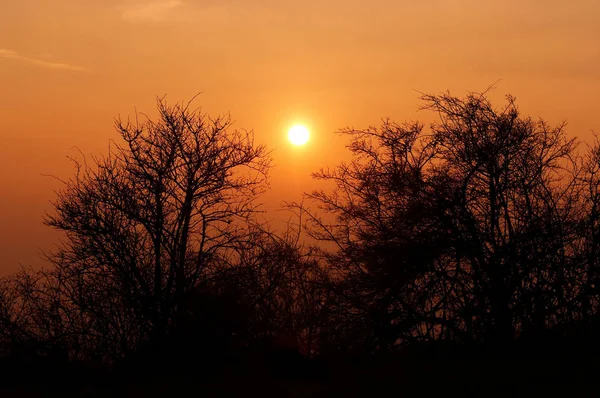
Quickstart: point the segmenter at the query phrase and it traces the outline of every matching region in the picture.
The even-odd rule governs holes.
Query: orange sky
[[[2,2],[0,10],[0,274],[11,272],[23,265],[43,266],[37,251],[50,248],[57,236],[40,222],[59,183],[41,174],[53,174],[67,179],[73,171],[66,157],[76,145],[85,153],[105,153],[109,138],[116,138],[112,125],[114,116],[131,114],[134,108],[151,113],[156,95],[168,94],[170,101],[183,101],[202,91],[196,103],[212,114],[230,111],[239,128],[254,129],[258,140],[268,143],[275,151],[270,193],[264,198],[268,209],[274,209],[284,200],[296,200],[312,187],[308,174],[322,166],[336,164],[344,155],[343,143],[332,132],[345,126],[364,127],[378,124],[382,117],[429,120],[431,115],[416,112],[419,103],[417,91],[436,92],[448,89],[457,94],[484,89],[499,79],[494,97],[512,93],[525,113],[555,122],[568,119],[568,132],[587,140],[591,130],[600,131],[600,2],[596,0],[478,0],[327,0],[93,0],[23,0]],[[294,149],[284,140],[287,128],[298,121],[306,124],[314,134],[308,146]]]

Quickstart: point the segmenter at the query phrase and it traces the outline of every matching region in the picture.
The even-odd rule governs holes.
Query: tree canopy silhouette
[[[335,243],[337,251],[325,253],[331,267],[338,275],[338,314],[332,332],[336,333],[338,343],[368,351],[388,350],[411,342],[439,340],[462,342],[486,341],[495,344],[508,343],[524,330],[540,329],[578,320],[597,311],[597,300],[591,306],[588,294],[595,257],[589,252],[590,238],[583,235],[581,228],[591,216],[596,221],[597,176],[585,170],[597,170],[597,157],[584,162],[577,152],[577,142],[565,135],[564,124],[555,126],[520,115],[513,98],[509,96],[505,106],[496,109],[484,93],[472,93],[462,99],[451,95],[423,95],[424,109],[436,112],[439,118],[427,128],[419,123],[397,124],[387,120],[380,128],[341,131],[352,139],[349,147],[354,160],[314,174],[315,178],[336,182],[335,190],[313,192],[310,196],[324,211],[334,215],[335,221],[328,222],[314,214],[312,230],[314,238]]]
[[[162,99],[158,99],[158,120],[136,118],[135,122],[116,120],[116,128],[124,143],[113,145],[107,157],[95,159],[93,166],[79,165],[75,178],[68,180],[54,203],[55,212],[47,216],[46,224],[65,232],[66,237],[58,251],[51,256],[60,290],[69,306],[76,308],[76,313],[68,316],[69,322],[84,322],[89,334],[107,339],[106,345],[126,352],[143,339],[160,339],[176,319],[175,314],[188,292],[195,288],[235,245],[245,239],[248,221],[256,210],[255,198],[264,190],[269,163],[267,150],[263,145],[255,145],[252,132],[233,131],[230,117],[210,118],[188,104],[169,105]]]

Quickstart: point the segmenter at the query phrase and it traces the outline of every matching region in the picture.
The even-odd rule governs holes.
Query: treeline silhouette
[[[257,199],[266,189],[271,156],[265,146],[255,144],[252,132],[233,130],[229,117],[210,118],[187,103],[171,106],[159,98],[157,120],[136,115],[135,121],[115,120],[121,143],[112,145],[107,156],[76,162],[76,174],[64,183],[44,223],[64,233],[56,250],[46,256],[51,266],[40,271],[24,270],[0,281],[0,341],[5,385],[18,383],[63,386],[144,384],[152,385],[217,382],[218,387],[245,390],[260,380],[297,380],[359,391],[360,382],[405,388],[416,380],[459,381],[538,380],[592,380],[596,369],[590,360],[600,353],[596,331],[598,324],[600,229],[600,147],[597,141],[586,147],[565,134],[565,127],[521,116],[512,96],[500,107],[494,107],[484,91],[461,98],[449,94],[423,95],[424,108],[438,114],[433,124],[384,122],[379,128],[341,130],[349,138],[352,161],[314,173],[314,178],[332,183],[333,189],[308,193],[306,201],[287,205],[299,221],[276,233],[258,217]],[[421,359],[529,359],[557,361],[531,365],[417,365]]]

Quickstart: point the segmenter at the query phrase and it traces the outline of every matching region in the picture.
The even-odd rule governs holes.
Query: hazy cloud
[[[174,10],[180,7],[183,3],[181,0],[160,0],[148,2],[130,4],[122,7],[122,18],[127,21],[132,23],[153,22],[161,21],[167,19],[170,13]]]
[[[246,21],[250,20],[259,22],[271,17],[277,4],[277,0],[263,0],[258,4],[245,0],[122,0],[117,9],[124,21],[134,24],[177,23],[193,23],[200,20],[211,23],[219,23],[229,21],[236,18]]]
[[[86,68],[79,66],[62,63],[52,62],[30,57],[25,56],[11,50],[5,49],[0,48],[0,58],[9,59],[28,63],[32,65],[49,69],[61,70],[76,71],[81,72],[86,71]]]

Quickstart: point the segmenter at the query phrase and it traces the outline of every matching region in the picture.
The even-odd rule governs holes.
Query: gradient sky
[[[49,249],[58,236],[42,224],[42,216],[60,183],[41,174],[67,178],[74,172],[66,156],[73,155],[75,145],[85,153],[106,153],[109,138],[117,138],[112,126],[114,116],[131,114],[136,109],[152,114],[156,96],[166,94],[170,101],[183,101],[202,91],[196,102],[211,114],[231,112],[238,128],[254,129],[257,139],[275,149],[271,188],[264,201],[267,209],[276,209],[283,200],[296,200],[311,189],[310,171],[339,162],[344,156],[343,142],[333,134],[340,127],[378,125],[381,118],[430,120],[432,115],[417,111],[419,92],[450,91],[461,96],[468,91],[481,91],[501,78],[492,97],[514,94],[523,112],[552,122],[569,121],[568,132],[587,141],[593,130],[600,132],[600,2],[596,0],[418,0],[306,0],[302,1],[274,0],[19,0],[0,3],[0,275],[15,271],[20,265],[40,267],[39,249]],[[314,135],[308,145],[299,149],[285,142],[288,127],[297,122],[306,124]]]

